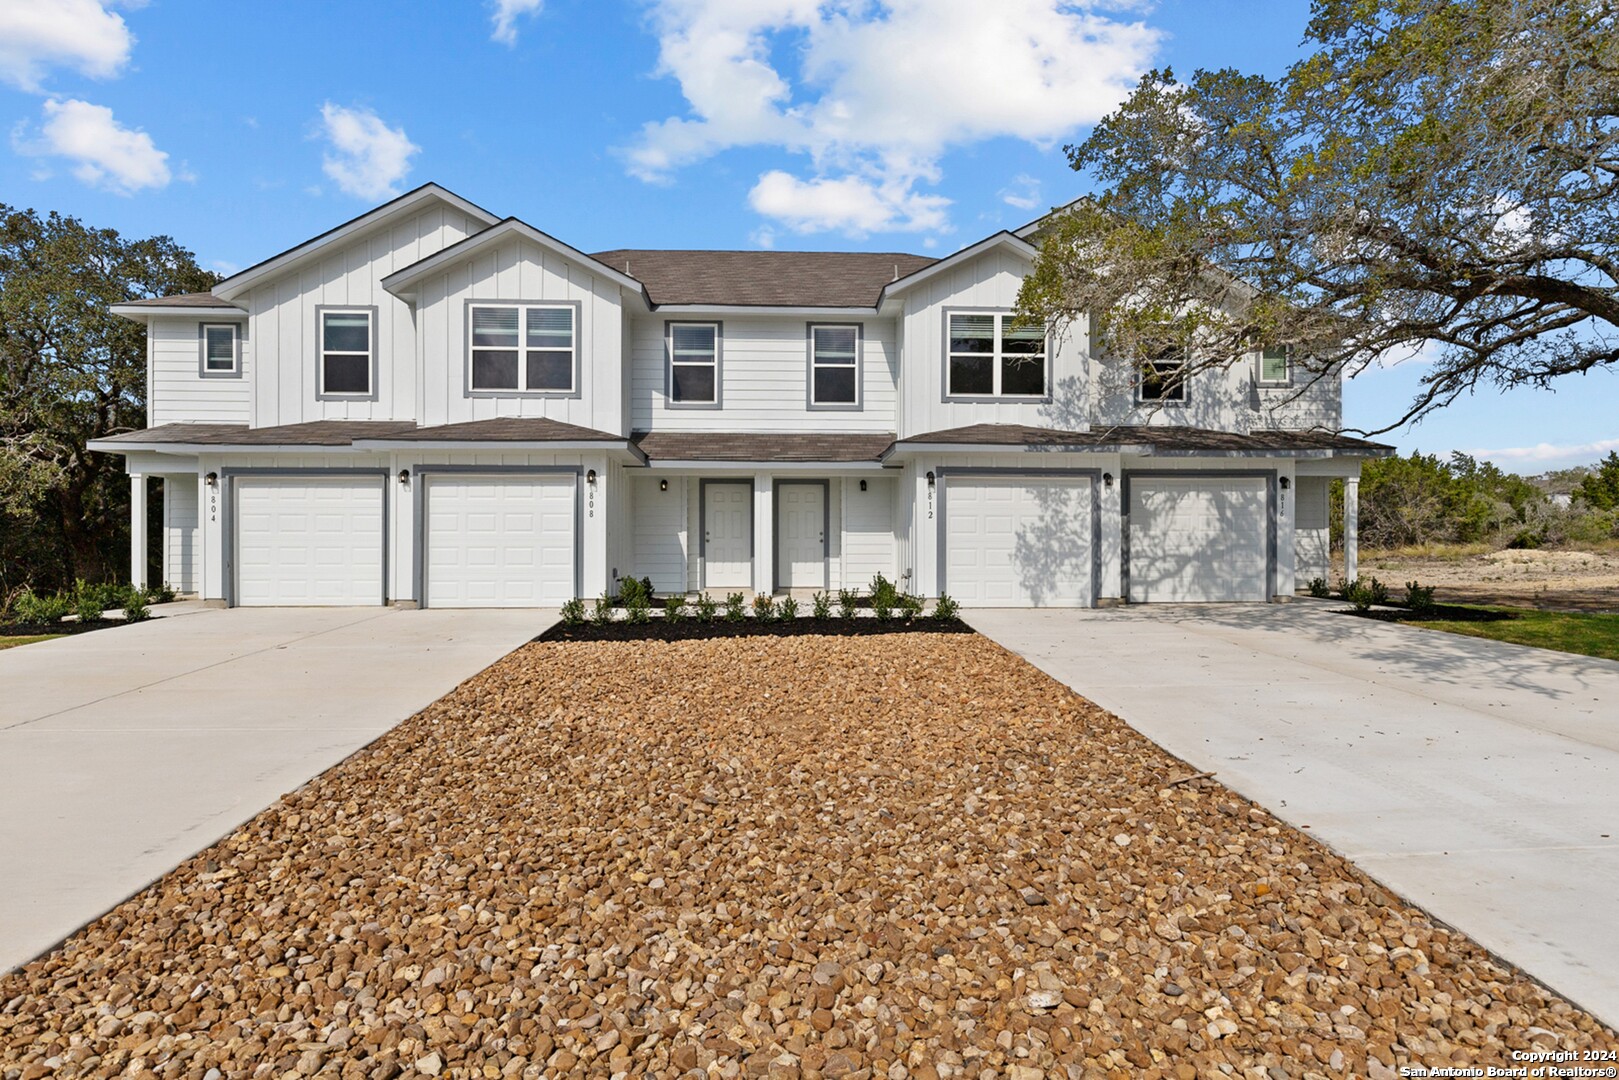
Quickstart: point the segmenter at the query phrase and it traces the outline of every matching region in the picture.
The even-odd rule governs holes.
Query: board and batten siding
[[[443,203],[395,221],[385,221],[278,277],[252,288],[247,299],[255,361],[247,372],[252,394],[252,424],[265,426],[321,420],[416,420],[419,407],[417,334],[411,306],[382,289],[381,279],[483,229],[481,222]],[[377,307],[374,397],[326,400],[318,399],[318,308],[324,306]]]
[[[249,379],[254,368],[251,335],[239,332],[241,375],[234,377],[203,377],[200,372],[200,327],[206,320],[182,317],[153,317],[147,331],[149,362],[148,426],[180,422],[219,423],[250,423],[251,411]],[[246,331],[245,321],[236,324]]]
[[[632,319],[630,402],[631,427],[635,430],[766,432],[778,431],[893,432],[898,356],[895,321],[890,319],[723,314],[714,316],[654,313]],[[720,408],[670,406],[666,391],[665,324],[670,321],[722,322]],[[862,325],[861,408],[828,410],[808,408],[808,325],[813,322]]]
[[[422,283],[418,310],[423,368],[422,424],[429,425],[508,417],[543,417],[588,428],[625,434],[623,400],[623,300],[619,286],[582,265],[523,238],[513,238],[457,263]],[[576,343],[579,364],[577,393],[570,395],[470,395],[467,370],[467,301],[541,301],[578,303],[580,312]]]
[[[1083,320],[1052,332],[1048,345],[1048,382],[1051,400],[945,401],[946,334],[945,321],[947,310],[1011,311],[1031,263],[1012,251],[996,248],[919,284],[904,294],[905,312],[903,319],[904,364],[898,426],[899,438],[976,424],[1014,424],[1084,431],[1089,419],[1089,396],[1087,390],[1087,325]]]

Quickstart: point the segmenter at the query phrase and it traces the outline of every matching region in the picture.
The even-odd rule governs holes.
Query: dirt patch
[[[1409,579],[1438,586],[1441,600],[1465,603],[1488,603],[1566,611],[1619,611],[1619,553],[1546,550],[1508,550],[1458,558],[1422,558],[1387,556],[1374,552],[1364,553],[1360,561],[1362,575],[1376,575],[1397,591]]]
[[[1509,1050],[1619,1048],[1614,1032],[1394,897],[1310,839],[1163,752],[1127,726],[977,635],[906,634],[864,639],[804,636],[698,641],[529,644],[73,937],[63,948],[0,981],[0,1075],[276,1076],[591,1076],[1014,1077],[1391,1076],[1400,1064],[1509,1064]]]

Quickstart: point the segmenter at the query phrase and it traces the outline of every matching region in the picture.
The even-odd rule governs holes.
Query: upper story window
[[[1040,326],[1016,326],[1011,313],[949,312],[948,318],[946,398],[1042,398],[1048,393],[1046,331]]]
[[[319,312],[320,328],[319,395],[323,397],[368,397],[374,394],[375,308],[340,309],[322,308]]]
[[[469,306],[469,389],[476,393],[524,393],[569,394],[577,390],[576,305],[477,304]]]
[[[669,322],[667,326],[667,352],[669,361],[668,400],[673,405],[716,406],[720,404],[720,364],[722,329],[721,323]]]
[[[1141,363],[1137,382],[1138,398],[1143,403],[1171,404],[1185,402],[1187,397],[1187,385],[1186,358],[1178,353],[1165,352]]]
[[[842,325],[810,324],[808,331],[810,356],[809,385],[809,404],[811,408],[859,409],[860,405],[860,362],[861,328],[858,324]]]
[[[1277,346],[1261,349],[1257,358],[1257,382],[1263,386],[1291,386],[1291,348],[1287,346]]]
[[[234,323],[202,323],[199,328],[199,372],[202,377],[235,377],[241,373],[239,340],[240,326]]]

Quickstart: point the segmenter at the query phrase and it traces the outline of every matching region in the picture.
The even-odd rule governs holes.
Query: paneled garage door
[[[1083,607],[1092,605],[1092,500],[1090,480],[1080,477],[1044,478],[1024,477],[963,477],[947,479],[944,500],[944,591],[966,606],[991,607],[1055,606]]]
[[[378,605],[384,601],[383,574],[384,516],[383,480],[379,477],[237,477],[235,481],[235,603],[247,606],[325,606]]]
[[[575,493],[577,482],[572,474],[478,476],[453,475],[431,476],[426,480],[426,600],[429,607],[518,607],[559,605],[575,595]]]
[[[1269,515],[1266,477],[1150,477],[1137,474],[1129,478],[1129,599],[1133,602],[1255,601],[1268,599],[1268,543]]]

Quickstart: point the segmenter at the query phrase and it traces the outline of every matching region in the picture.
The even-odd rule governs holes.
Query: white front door
[[[705,588],[746,588],[752,586],[752,487],[750,483],[725,482],[703,484],[704,507],[703,584]]]
[[[1129,601],[1135,602],[1262,601],[1268,599],[1268,485],[1265,477],[1153,477],[1135,473],[1130,479],[1129,518]]]
[[[377,605],[383,603],[383,480],[379,477],[242,477],[235,480],[235,603],[246,606],[322,606]]]
[[[784,482],[777,486],[779,540],[778,583],[781,588],[825,588],[827,584],[826,549],[826,486],[819,482]]]
[[[1090,480],[1082,477],[995,476],[948,479],[945,494],[945,592],[967,607],[1089,607],[1092,603],[1092,497]]]
[[[575,477],[550,475],[430,476],[426,482],[426,602],[429,607],[531,607],[560,605],[575,594]]]

